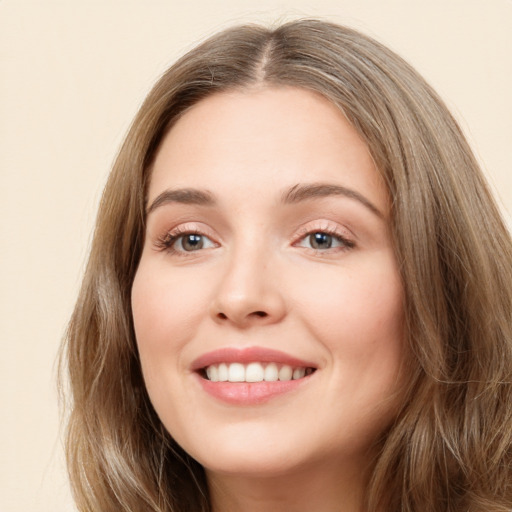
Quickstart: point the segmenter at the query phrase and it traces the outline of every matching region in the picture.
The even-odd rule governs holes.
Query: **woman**
[[[271,31],[254,25],[231,29],[213,37],[182,58],[159,80],[136,116],[105,189],[83,287],[68,331],[67,354],[73,404],[67,440],[69,470],[79,510],[229,511],[233,510],[404,511],[503,511],[512,509],[511,462],[512,287],[510,239],[465,138],[437,95],[404,61],[376,42],[352,30],[321,21],[294,21]]]

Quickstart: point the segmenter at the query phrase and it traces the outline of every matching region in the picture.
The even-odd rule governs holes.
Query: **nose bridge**
[[[253,324],[273,323],[281,319],[285,310],[284,299],[276,279],[275,258],[272,257],[272,252],[261,239],[257,240],[247,236],[231,248],[218,284],[212,306],[212,314],[217,321],[229,321],[240,326],[247,326]]]

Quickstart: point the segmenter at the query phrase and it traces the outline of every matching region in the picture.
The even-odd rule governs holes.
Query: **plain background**
[[[360,29],[382,41],[411,62],[440,93],[462,125],[497,195],[510,227],[512,205],[511,147],[512,143],[512,0],[198,0],[180,1],[78,0],[46,1],[0,0],[0,166],[1,188],[0,213],[0,384],[0,512],[46,512],[73,511],[63,461],[55,376],[58,347],[75,300],[88,249],[96,208],[110,165],[131,120],[147,91],[166,67],[198,41],[224,27],[246,21],[277,22],[305,16],[322,17]]]

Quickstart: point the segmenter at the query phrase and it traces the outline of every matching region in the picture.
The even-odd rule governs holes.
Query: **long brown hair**
[[[511,240],[465,138],[439,97],[407,63],[377,42],[353,30],[323,21],[304,20],[291,22],[274,29],[251,25],[229,29],[207,40],[172,66],[155,85],[138,113],[115,162],[101,202],[90,257],[77,304],[69,326],[64,354],[68,367],[71,403],[66,447],[71,481],[79,510],[100,512],[139,511],[206,511],[210,509],[204,470],[175,444],[154,412],[144,387],[132,324],[130,291],[142,248],[145,225],[144,205],[152,158],[163,136],[188,108],[215,92],[253,87],[289,85],[316,91],[337,105],[365,140],[387,184],[392,203],[391,226],[405,293],[405,321],[409,348],[408,381],[402,408],[382,442],[367,493],[367,510],[415,512],[511,511],[512,507],[512,252]]]

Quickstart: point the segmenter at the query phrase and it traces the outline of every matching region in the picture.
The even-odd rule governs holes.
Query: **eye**
[[[210,238],[200,232],[190,231],[183,231],[178,229],[178,230],[166,234],[155,242],[158,249],[168,251],[172,253],[179,253],[183,254],[200,251],[200,250],[212,248],[218,246]]]
[[[171,244],[171,246],[174,250],[188,252],[197,251],[202,249],[214,247],[215,245],[209,238],[204,235],[199,234],[195,233],[187,233],[175,237]]]
[[[299,240],[299,242],[293,245],[312,249],[316,251],[325,251],[331,249],[345,249],[352,248],[355,244],[353,242],[338,234],[325,231],[317,231],[308,233]]]
[[[332,247],[334,241],[335,241],[332,235],[325,233],[318,232],[312,234],[307,237],[308,242],[313,249],[328,249]]]

